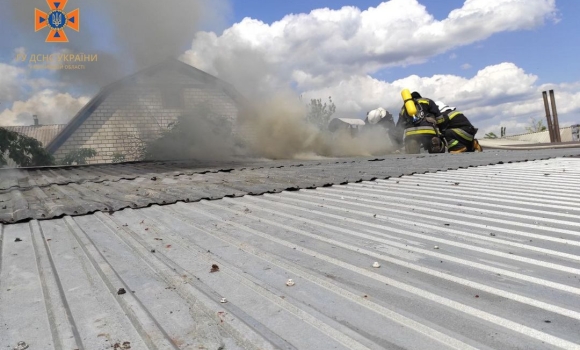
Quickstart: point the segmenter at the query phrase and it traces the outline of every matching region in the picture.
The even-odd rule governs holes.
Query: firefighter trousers
[[[474,128],[467,127],[465,128],[452,128],[444,130],[444,136],[447,142],[449,152],[452,153],[471,152],[475,152],[475,132]]]

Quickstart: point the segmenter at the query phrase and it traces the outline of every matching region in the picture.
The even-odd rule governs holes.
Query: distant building
[[[545,131],[530,133],[506,136],[502,138],[487,139],[485,138],[479,139],[480,144],[485,148],[504,147],[518,146],[518,147],[550,144],[550,138],[549,131],[545,129]],[[579,125],[574,125],[572,126],[560,128],[560,136],[563,143],[572,142],[578,142],[580,138],[579,133]]]
[[[47,150],[54,155],[57,161],[73,150],[81,148],[91,148],[96,150],[98,155],[88,160],[89,163],[107,163],[112,161],[115,154],[123,155],[127,161],[135,159],[143,140],[149,140],[155,137],[179,116],[203,102],[209,103],[213,112],[230,121],[235,120],[243,98],[233,86],[213,76],[175,59],[169,59],[158,64],[138,72],[103,88],[70,122],[47,146]]]
[[[580,124],[576,124],[571,127],[572,141],[575,142],[580,142]]]
[[[550,143],[550,135],[548,130],[537,132],[514,135],[503,137],[507,140],[520,141],[531,143]],[[567,127],[560,127],[560,135],[562,142],[569,142],[573,141],[573,126]]]
[[[38,123],[38,119],[34,115],[34,125],[26,126],[1,126],[9,131],[18,133],[35,139],[42,143],[45,148],[50,142],[54,140],[57,135],[66,127],[66,124],[41,125]],[[4,157],[7,162],[6,167],[19,167],[12,159],[10,159],[8,154],[5,154]]]

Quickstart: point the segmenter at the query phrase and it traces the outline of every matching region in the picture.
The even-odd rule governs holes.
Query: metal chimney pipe
[[[554,94],[554,90],[550,90],[549,92],[551,101],[552,111],[554,122],[554,129],[556,138],[556,142],[562,142],[561,139],[559,124],[555,98]]]
[[[543,91],[543,97],[545,109],[548,128],[550,138],[550,142],[553,143],[555,142],[555,134],[553,126],[552,121],[549,104],[548,101],[548,96],[546,91]]]
[[[39,125],[39,123],[37,115],[33,115],[34,125],[37,126]]]

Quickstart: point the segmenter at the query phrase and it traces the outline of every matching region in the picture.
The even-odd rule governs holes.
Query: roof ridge
[[[171,56],[155,64],[137,71],[127,76],[109,84],[100,89],[98,93],[84,106],[77,113],[66,126],[46,147],[47,152],[54,153],[66,140],[89,116],[113,90],[124,85],[139,76],[165,67],[169,64],[181,66],[188,69],[196,74],[200,74],[206,78],[209,78],[218,83],[225,93],[237,103],[243,103],[245,99],[234,87],[233,85],[176,58]]]

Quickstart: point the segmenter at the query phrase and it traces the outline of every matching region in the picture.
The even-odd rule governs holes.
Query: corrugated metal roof
[[[580,159],[570,158],[473,168],[278,194],[159,206],[147,208],[1,226],[0,275],[0,344],[10,349],[22,340],[33,349],[107,349],[124,343],[138,349],[580,349],[580,323],[580,191],[577,186],[580,175]]]
[[[47,219],[68,215],[82,215],[100,211],[108,212],[129,208],[140,208],[155,204],[171,204],[179,201],[192,202],[204,199],[219,199],[225,197],[235,197],[251,194],[255,195],[300,189],[318,187],[405,175],[514,161],[522,161],[563,156],[580,155],[580,149],[563,150],[517,151],[507,152],[503,151],[453,155],[389,156],[379,159],[366,158],[344,159],[329,159],[313,161],[245,162],[215,164],[211,167],[202,164],[188,163],[139,163],[135,164],[31,169],[19,170],[0,170],[0,222],[9,223],[32,219]]]

